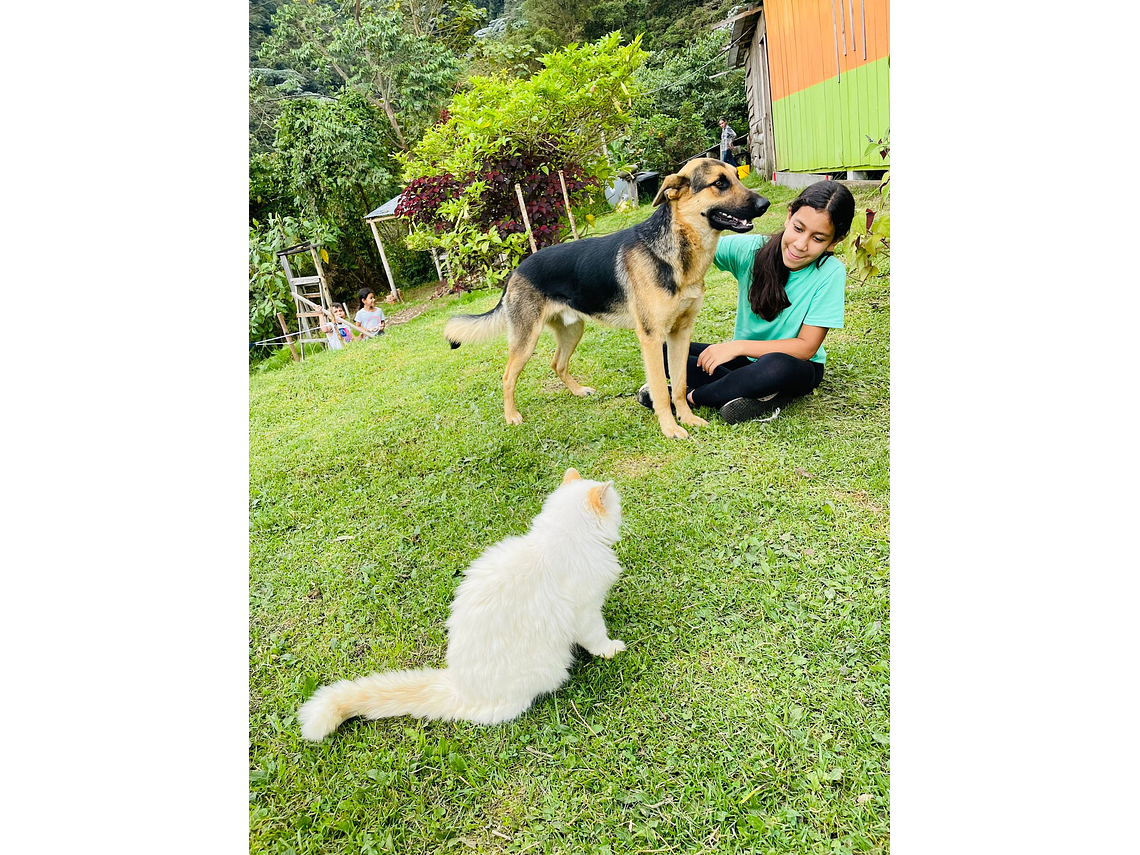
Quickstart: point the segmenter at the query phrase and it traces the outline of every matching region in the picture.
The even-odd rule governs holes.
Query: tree
[[[590,15],[591,8],[594,4],[593,0],[524,0],[521,7],[521,13],[529,25],[535,29],[546,27],[553,31],[564,46],[582,38],[586,22]]]
[[[395,145],[406,151],[426,126],[437,117],[439,107],[451,95],[460,76],[460,63],[448,40],[462,43],[474,17],[468,4],[446,4],[439,0],[389,5],[376,0],[351,0],[340,7],[319,3],[289,3],[273,14],[273,32],[263,43],[258,54],[262,62],[309,69],[336,79],[343,86],[359,93],[386,116]]]
[[[720,133],[717,120],[723,117],[740,132],[749,127],[743,71],[738,69],[713,79],[709,78],[726,70],[725,49],[728,43],[728,32],[719,29],[694,36],[682,49],[658,52],[656,66],[648,63],[639,70],[636,76],[642,96],[635,100],[634,115],[628,146],[630,157],[644,168],[665,173],[673,171],[683,160],[717,143]]]
[[[310,99],[286,102],[277,123],[273,154],[265,162],[265,168],[276,175],[281,186],[293,194],[288,209],[307,219],[324,223],[340,233],[338,257],[329,265],[330,277],[338,281],[336,290],[345,294],[360,287],[379,287],[382,267],[371,233],[361,217],[373,207],[398,192],[398,162],[392,157],[393,149],[385,140],[386,124],[383,115],[359,93],[349,89],[337,99],[323,100]]]
[[[571,46],[540,58],[544,69],[523,82],[501,76],[469,78],[467,90],[456,95],[448,107],[448,120],[431,127],[411,153],[398,155],[405,166],[403,179],[443,174],[463,175],[473,170],[483,158],[499,154],[503,149],[552,151],[552,140],[556,140],[559,154],[582,166],[593,176],[605,163],[602,151],[605,140],[621,133],[630,121],[629,106],[637,90],[632,75],[646,58],[638,39],[622,47],[619,34],[614,33],[589,45]]]
[[[429,129],[410,154],[400,154],[407,183],[401,209],[415,224],[408,245],[423,249],[436,245],[445,249],[458,273],[489,284],[500,278],[527,250],[520,216],[516,217],[515,182],[522,184],[535,239],[540,245],[556,241],[564,206],[557,170],[564,170],[569,192],[581,191],[606,173],[609,167],[603,152],[607,137],[620,136],[629,121],[629,105],[636,92],[632,74],[646,57],[638,41],[622,47],[619,34],[615,33],[588,45],[573,45],[542,57],[543,70],[525,80],[513,80],[504,75],[470,78],[467,89],[452,100],[445,120]]]

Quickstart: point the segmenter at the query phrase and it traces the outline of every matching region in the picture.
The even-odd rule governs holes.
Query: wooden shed
[[[376,223],[396,219],[395,210],[402,196],[398,195],[368,214],[362,219],[369,224],[380,253],[383,265],[389,284],[391,295],[397,298],[398,292],[388,262],[383,244]]]
[[[376,225],[378,223],[397,219],[396,210],[402,198],[402,193],[386,202],[363,218],[370,226],[381,257],[390,286],[392,296],[398,298],[400,293],[395,284],[386,256],[382,240]],[[441,281],[445,281],[436,249],[432,247],[431,252],[438,275]]]
[[[889,157],[884,161],[875,150],[865,155],[869,140],[881,140],[889,131],[889,0],[762,0],[721,24],[732,27],[728,57],[729,68],[745,67],[749,122],[749,145],[753,168],[777,183],[795,186],[810,183],[825,174],[842,178],[866,178],[865,171],[889,169]]]

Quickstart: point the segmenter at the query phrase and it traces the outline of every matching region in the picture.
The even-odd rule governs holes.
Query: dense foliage
[[[515,187],[516,182],[523,188],[527,215],[537,247],[541,248],[558,242],[566,214],[561,184],[558,172],[562,171],[568,194],[572,201],[590,188],[598,186],[596,180],[586,176],[580,167],[572,163],[558,161],[553,157],[530,153],[520,155],[504,154],[485,163],[481,172],[484,185],[482,196],[482,220],[503,234],[525,233],[525,226],[521,218]]]
[[[841,251],[851,275],[865,282],[869,277],[882,275],[887,268],[890,248],[889,181],[889,169],[880,181],[878,198],[876,207],[866,207],[864,222],[857,216],[853,222],[851,232]],[[865,150],[866,157],[877,151],[884,162],[890,153],[889,127],[883,138],[875,140],[868,136],[868,145]]]
[[[434,12],[439,17],[445,7],[455,13],[450,20],[462,22],[446,30],[424,23],[422,4],[403,4],[363,0],[357,5],[336,6],[317,3],[291,3],[282,6],[273,16],[274,31],[262,44],[259,55],[266,62],[283,62],[291,66],[308,68],[361,95],[384,114],[393,142],[401,149],[408,149],[410,139],[434,119],[439,107],[460,78],[461,66],[452,44],[463,45],[468,39],[472,24],[482,19],[482,13],[467,4],[447,6],[435,3]]]
[[[527,227],[521,215],[515,185],[524,189],[525,208],[537,248],[554,244],[569,236],[560,170],[572,203],[582,201],[585,192],[598,184],[576,165],[545,154],[505,152],[479,163],[478,168],[459,179],[449,174],[419,177],[409,182],[396,209],[397,216],[405,217],[417,231],[411,240],[414,246],[438,246],[448,251],[449,261],[458,280],[453,289],[496,281],[528,251],[529,243],[524,239]],[[457,215],[456,206],[447,202],[464,199],[462,210]]]
[[[509,4],[486,36],[476,40],[471,57],[471,72],[488,76],[497,73],[521,79],[542,69],[538,58],[558,47],[580,41],[592,41],[616,32],[625,43],[639,37],[648,52],[646,62],[635,74],[637,89],[645,95],[634,95],[631,107],[632,122],[624,139],[623,161],[665,174],[676,169],[685,159],[716,144],[719,138],[718,119],[723,117],[742,135],[748,128],[743,69],[728,70],[725,51],[728,46],[729,28],[711,29],[726,18],[735,6],[730,2],[693,3],[670,0],[526,0],[513,6]]]
[[[572,45],[541,57],[543,69],[526,80],[514,80],[502,75],[469,78],[466,89],[451,100],[446,120],[429,128],[410,154],[397,156],[404,164],[404,179],[447,173],[458,175],[469,173],[488,156],[498,155],[502,149],[560,154],[593,174],[605,162],[603,147],[607,138],[613,138],[625,130],[630,120],[630,106],[637,87],[632,75],[647,57],[637,38],[625,46],[616,32],[590,44]]]
[[[453,272],[469,284],[495,282],[529,250],[513,187],[522,184],[537,244],[541,246],[569,235],[557,170],[562,169],[577,205],[621,165],[667,172],[718,139],[716,119],[723,115],[741,132],[746,128],[742,72],[723,73],[727,31],[709,29],[727,16],[732,3],[671,0],[496,0],[490,3],[447,0],[250,0],[250,229],[259,242],[273,241],[265,231],[271,216],[294,222],[311,222],[339,238],[326,268],[334,298],[349,299],[362,286],[384,293],[389,285],[364,214],[404,191],[403,219],[383,227],[387,258],[401,287],[436,278],[428,247],[447,251]],[[438,184],[443,191],[434,197],[419,192]],[[263,334],[251,320],[251,341]]]
[[[295,309],[283,267],[276,253],[309,240],[322,245],[322,263],[329,260],[328,251],[337,247],[337,233],[317,220],[302,220],[270,214],[264,223],[254,220],[249,231],[249,314],[250,360],[266,356],[274,350],[274,346],[254,346],[253,342],[274,339],[281,335],[277,314],[281,313],[295,331]],[[311,274],[305,267],[313,264],[304,256],[297,256],[294,265],[296,275]]]
[[[521,186],[536,243],[540,247],[557,241],[566,223],[559,170],[565,175],[568,192],[579,196],[608,177],[610,166],[605,153],[606,138],[622,134],[629,121],[629,106],[637,88],[632,75],[645,58],[638,39],[623,47],[616,33],[589,44],[570,46],[542,57],[542,70],[526,80],[514,80],[505,75],[469,80],[469,89],[454,98],[443,121],[429,129],[409,156],[400,155],[408,183],[398,213],[409,215],[414,226],[408,245],[417,248],[439,247],[446,251],[459,285],[480,285],[498,282],[529,251],[514,184]]]
[[[727,30],[697,33],[684,46],[655,57],[657,64],[647,64],[637,75],[643,96],[637,99],[628,145],[633,159],[646,169],[667,173],[673,171],[686,159],[703,150],[718,144],[720,135],[718,119],[723,118],[741,135],[749,130],[743,68],[721,74],[727,69],[725,51],[729,43]],[[708,79],[715,74],[722,75],[712,80]]]
[[[397,216],[404,217],[415,226],[432,229],[437,233],[443,232],[454,223],[445,220],[440,213],[440,209],[444,202],[461,192],[466,183],[449,174],[445,173],[440,175],[430,176],[422,176],[411,181],[406,185],[396,209]]]
[[[344,91],[338,99],[305,99],[286,102],[276,122],[273,151],[253,155],[251,192],[258,191],[251,199],[253,216],[274,212],[318,222],[340,233],[339,250],[327,267],[334,296],[345,298],[363,287],[388,290],[372,233],[361,217],[396,191],[398,165],[383,137],[387,126],[381,114],[356,91]]]

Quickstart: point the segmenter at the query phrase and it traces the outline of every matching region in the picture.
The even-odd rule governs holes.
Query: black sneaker
[[[764,421],[769,421],[777,417],[780,411],[782,403],[787,403],[778,398],[778,392],[760,399],[746,398],[735,398],[719,408],[719,413],[726,423],[733,424],[759,419],[771,413]]]
[[[638,403],[647,408],[652,410],[654,407],[648,384],[644,384],[638,391],[636,395]],[[675,407],[670,403],[671,410],[675,413]],[[667,388],[671,397],[671,387],[667,387]]]

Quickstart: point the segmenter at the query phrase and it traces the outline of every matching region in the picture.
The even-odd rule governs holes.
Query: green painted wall
[[[884,161],[875,150],[866,157],[867,135],[877,140],[889,129],[889,57],[878,60],[773,102],[773,121],[777,171],[818,172],[845,169],[884,169],[889,167],[889,157]]]

